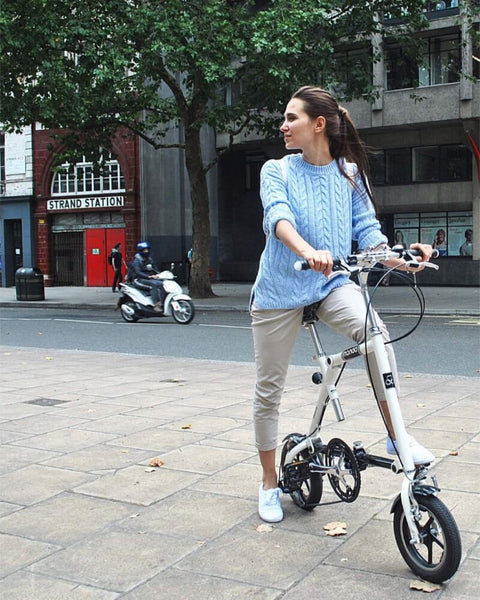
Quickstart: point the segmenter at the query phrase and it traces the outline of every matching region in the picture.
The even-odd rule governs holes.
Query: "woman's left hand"
[[[399,270],[411,272],[418,272],[426,268],[419,263],[424,262],[428,262],[432,256],[433,249],[431,245],[418,243],[410,244],[410,248],[420,251],[422,254],[422,256],[417,258],[419,262],[418,266],[407,266],[405,263],[407,262],[402,258],[388,260],[385,264],[389,267],[397,267]]]

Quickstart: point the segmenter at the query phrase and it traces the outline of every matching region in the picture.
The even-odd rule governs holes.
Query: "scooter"
[[[188,324],[193,320],[195,313],[194,305],[192,300],[188,295],[184,293],[182,287],[175,281],[175,277],[171,271],[165,270],[155,275],[155,278],[163,281],[164,290],[167,294],[164,300],[163,307],[159,309],[155,307],[150,294],[150,290],[138,282],[127,282],[119,284],[122,295],[117,304],[117,309],[119,309],[124,320],[129,323],[134,323],[142,318],[161,317],[172,316],[175,321],[180,324]]]

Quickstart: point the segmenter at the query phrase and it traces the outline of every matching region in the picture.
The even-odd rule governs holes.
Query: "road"
[[[178,325],[168,318],[146,320],[133,324],[124,323],[119,314],[110,309],[86,310],[29,308],[3,308],[0,314],[0,343],[6,346],[52,348],[198,358],[225,361],[253,362],[254,358],[249,315],[245,312],[219,311],[198,312],[191,325]],[[473,377],[479,374],[480,341],[477,318],[452,316],[426,316],[413,335],[395,344],[399,371]],[[305,365],[313,364],[311,357],[313,353],[310,339],[306,331],[301,331],[292,358],[292,364]],[[407,332],[415,323],[415,318],[403,315],[385,315],[384,319],[393,338]],[[321,326],[320,333],[327,352],[335,352],[351,345],[349,341]],[[355,359],[350,365],[355,368],[363,368],[362,359]]]

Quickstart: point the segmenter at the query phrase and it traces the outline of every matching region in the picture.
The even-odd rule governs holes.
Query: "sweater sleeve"
[[[296,221],[289,202],[287,190],[288,183],[284,180],[281,167],[278,160],[268,160],[262,168],[261,173],[260,193],[264,211],[263,227],[265,234],[274,234],[276,224],[281,220],[287,220],[296,229]]]
[[[376,217],[374,207],[360,178],[357,173],[355,180],[356,183],[352,191],[352,219],[353,239],[358,242],[359,249],[374,248],[380,244],[388,242],[386,236],[382,233],[380,223]],[[355,172],[358,172],[356,165],[354,165]]]

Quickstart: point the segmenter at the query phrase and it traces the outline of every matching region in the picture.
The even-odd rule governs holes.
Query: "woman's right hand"
[[[333,266],[333,259],[330,251],[326,250],[314,250],[310,251],[306,251],[302,254],[302,258],[307,261],[311,269],[318,272],[322,272],[327,278],[331,274]]]

